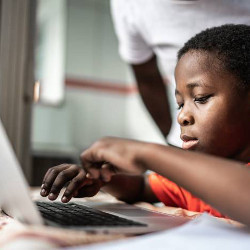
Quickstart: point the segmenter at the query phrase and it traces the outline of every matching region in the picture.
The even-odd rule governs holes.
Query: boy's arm
[[[250,189],[250,168],[239,162],[200,153],[190,152],[175,148],[152,144],[146,149],[141,151],[136,157],[136,161],[145,168],[150,169],[164,176],[190,192],[215,208],[223,214],[250,226],[250,197],[249,193]]]
[[[232,218],[250,226],[250,198],[249,194],[250,186],[250,169],[245,166],[241,163],[209,155],[194,152],[190,152],[175,148],[154,144],[116,138],[104,138],[96,143],[82,154],[83,165],[89,173],[92,178],[99,178],[100,176],[91,173],[91,168],[95,162],[108,162],[115,167],[116,171],[123,172],[140,174],[148,169],[158,173],[174,182],[209,204],[222,213]]]

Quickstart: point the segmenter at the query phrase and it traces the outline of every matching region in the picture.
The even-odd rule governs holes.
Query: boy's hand
[[[94,143],[91,147],[84,151],[81,155],[81,159],[83,167],[86,170],[88,178],[99,179],[106,181],[109,181],[114,174],[119,173],[142,174],[146,170],[138,160],[137,156],[144,150],[145,146],[143,142],[133,140],[123,139],[118,138],[106,137]]]
[[[100,189],[104,183],[100,180],[94,180],[86,178],[86,172],[80,167],[76,165],[62,164],[63,165],[56,166],[49,169],[45,175],[42,183],[40,195],[46,197],[47,195],[50,200],[55,200],[58,196],[61,190],[68,181],[69,183],[61,199],[63,203],[69,202],[72,197],[87,197],[94,196]]]

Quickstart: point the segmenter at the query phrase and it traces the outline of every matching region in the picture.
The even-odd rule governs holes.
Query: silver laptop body
[[[40,214],[37,208],[31,199],[29,193],[29,188],[17,159],[0,120],[0,208],[8,215],[24,223],[41,225],[45,224],[53,226],[61,227],[60,225],[43,219]],[[79,226],[75,227],[69,227],[69,228],[86,231],[106,233],[142,234],[172,228],[182,224],[188,221],[186,218],[171,216],[165,214],[154,212],[131,205],[119,203],[85,202],[76,202],[76,203],[93,207],[98,209],[127,219],[147,224],[147,226],[143,227],[131,226],[133,227],[97,227],[99,226],[83,227]]]

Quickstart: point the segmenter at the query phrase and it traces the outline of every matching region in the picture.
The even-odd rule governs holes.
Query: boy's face
[[[181,128],[181,138],[183,141],[183,149],[198,151],[235,159],[239,158],[242,153],[249,148],[249,106],[248,95],[240,94],[236,90],[237,79],[231,74],[225,70],[220,69],[219,62],[217,58],[212,54],[193,51],[184,54],[177,64],[175,72],[176,84],[176,99],[180,110],[177,118]]]

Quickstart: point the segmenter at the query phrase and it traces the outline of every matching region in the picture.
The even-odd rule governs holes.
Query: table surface
[[[88,244],[121,239],[128,236],[122,235],[93,234],[82,231],[56,228],[45,226],[24,225],[0,212],[0,248],[3,246],[7,246],[11,249],[15,247],[21,245],[27,249],[30,244],[31,248],[35,249],[35,244],[44,245],[45,248],[58,248],[68,246]],[[194,218],[200,215],[200,213],[194,212],[179,208],[160,206],[154,206],[148,203],[142,202],[134,204],[137,206],[155,211],[161,212],[177,216],[182,216],[192,218]],[[94,201],[98,202],[102,201],[109,202],[121,202],[107,193],[99,192],[95,197],[87,198],[73,198],[72,201]],[[41,197],[39,193],[40,188],[31,188],[31,196],[33,200],[47,200],[47,198]],[[228,220],[230,224],[235,222]]]

